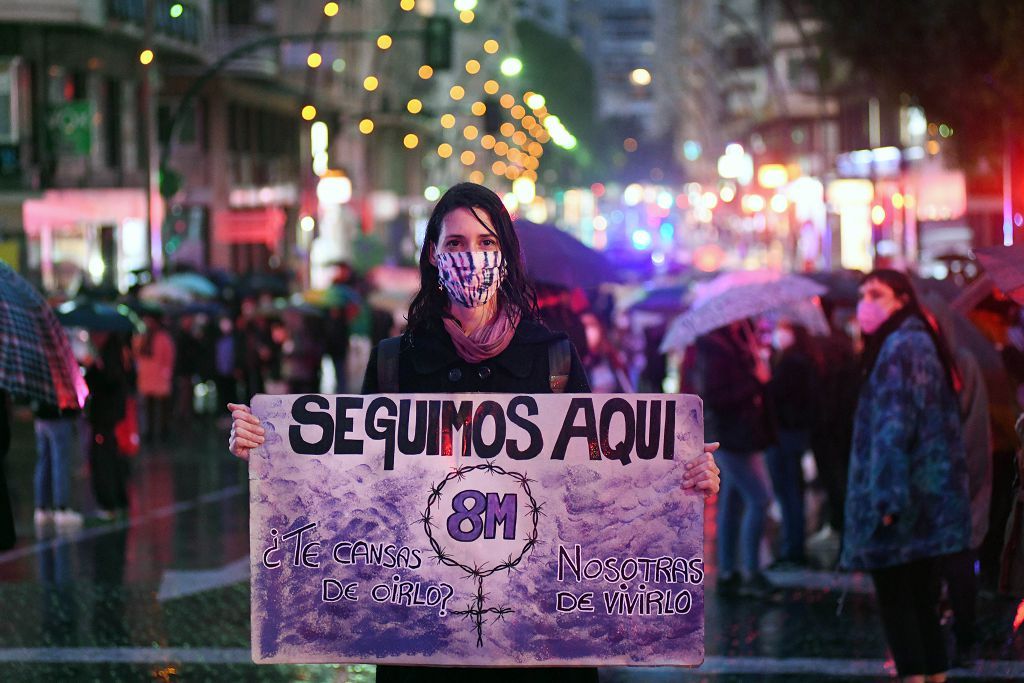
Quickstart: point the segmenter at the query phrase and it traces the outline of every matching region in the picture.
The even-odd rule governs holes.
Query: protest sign
[[[266,429],[266,441],[250,457],[252,653],[255,662],[360,662],[406,664],[514,666],[559,665],[699,665],[703,660],[703,495],[682,487],[684,464],[702,453],[703,419],[700,398],[682,395],[622,395],[409,394],[358,396],[255,396],[251,408]]]

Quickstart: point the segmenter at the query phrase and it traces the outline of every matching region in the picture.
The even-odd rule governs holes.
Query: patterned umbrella
[[[0,259],[0,388],[25,399],[41,401],[61,408],[78,409],[83,407],[88,391],[72,352],[69,340],[53,312],[39,293],[6,263]]]
[[[699,285],[691,308],[673,320],[660,348],[660,352],[681,351],[694,342],[697,337],[736,321],[765,314],[789,305],[821,295],[826,291],[825,287],[801,276],[787,275],[769,271],[741,271],[721,275],[705,285]]]

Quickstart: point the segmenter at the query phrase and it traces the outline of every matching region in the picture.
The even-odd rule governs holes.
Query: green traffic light
[[[179,18],[183,13],[184,8],[181,3],[176,3],[171,6],[169,11],[170,17],[175,18]]]

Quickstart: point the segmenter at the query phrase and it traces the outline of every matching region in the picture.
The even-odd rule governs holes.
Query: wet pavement
[[[226,427],[207,417],[182,426],[169,445],[146,447],[132,462],[131,509],[127,517],[110,523],[97,520],[83,460],[78,457],[74,485],[77,507],[87,515],[85,527],[69,535],[36,534],[32,518],[32,471],[35,456],[30,415],[17,415],[8,467],[20,540],[14,549],[0,554],[0,681],[293,681],[373,681],[373,666],[255,666],[249,658],[248,501],[245,465],[224,450]],[[706,612],[706,663],[699,669],[602,669],[602,681],[618,683],[688,680],[733,681],[885,680],[893,674],[867,576],[808,570],[769,574],[783,589],[770,599],[724,598],[713,594],[714,562],[709,560]],[[1024,603],[984,592],[979,599],[979,660],[973,668],[953,671],[951,679],[1024,680]],[[713,559],[714,515],[709,507],[707,556]],[[829,566],[835,546],[823,545],[816,557],[823,566]]]

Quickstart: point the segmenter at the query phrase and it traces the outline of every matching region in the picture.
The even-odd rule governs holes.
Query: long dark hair
[[[866,381],[875,365],[885,340],[902,325],[905,320],[911,317],[917,317],[923,322],[927,332],[933,343],[950,387],[958,394],[962,386],[962,381],[952,353],[939,330],[935,318],[920,302],[910,279],[906,274],[890,269],[877,269],[866,275],[861,281],[860,286],[872,281],[877,281],[891,289],[897,298],[905,301],[903,308],[893,313],[874,334],[866,334],[864,350],[862,356],[862,381]]]
[[[493,191],[481,185],[465,182],[451,187],[436,204],[429,219],[419,260],[421,287],[409,307],[408,328],[409,332],[440,326],[443,317],[450,317],[448,296],[438,287],[439,271],[430,259],[431,244],[437,250],[444,217],[458,208],[468,209],[497,238],[506,271],[499,290],[499,304],[506,315],[533,320],[539,318],[535,290],[526,275],[519,240],[508,212],[501,200]],[[481,211],[487,215],[494,230],[482,220]]]

